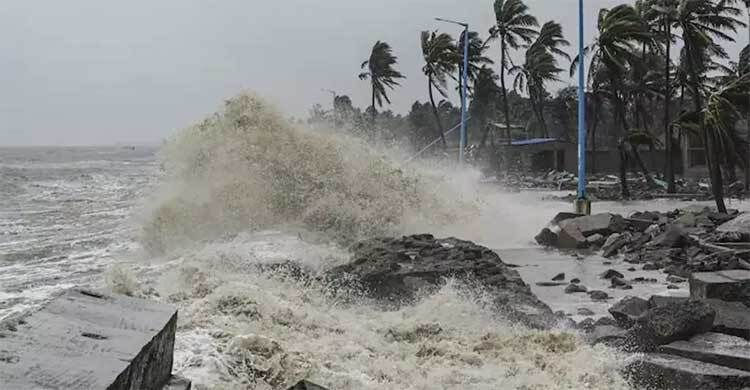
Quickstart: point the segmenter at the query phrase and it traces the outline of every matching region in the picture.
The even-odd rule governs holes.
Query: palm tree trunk
[[[699,125],[703,138],[707,164],[711,183],[712,191],[718,212],[726,213],[727,211],[724,200],[723,187],[723,183],[720,164],[714,158],[716,151],[712,136],[710,136],[706,130],[703,118],[702,111],[703,104],[698,79],[698,75],[695,71],[695,67],[693,63],[693,56],[689,46],[686,45],[688,70],[693,90],[693,98],[695,109],[699,114]]]
[[[629,128],[626,116],[626,108],[624,103],[617,92],[619,88],[613,86],[619,86],[614,76],[611,76],[611,82],[614,90],[613,94],[617,111],[619,112],[620,120],[623,130],[623,142],[628,142],[635,161],[638,167],[644,175],[648,184],[652,187],[654,187],[655,183],[648,170],[643,162],[637,149],[637,146],[628,141],[624,141],[627,139],[627,133]]]
[[[372,114],[371,122],[373,129],[374,130],[376,118],[376,105],[375,107],[376,99],[376,91],[374,86],[373,84],[372,95],[372,111],[371,116]]]
[[[627,171],[626,167],[628,159],[627,156],[627,152],[625,149],[625,143],[623,139],[618,143],[619,159],[619,168],[621,188],[621,194],[624,199],[629,199],[630,195],[627,182]]]
[[[672,149],[673,145],[672,138],[673,138],[670,114],[671,94],[672,90],[670,80],[671,50],[671,24],[668,19],[665,24],[667,40],[666,43],[665,66],[665,98],[664,117],[666,152],[666,176],[668,187],[667,192],[673,195],[676,191],[676,187],[675,183],[673,157]]]
[[[506,132],[507,144],[510,145],[512,141],[510,120],[509,109],[509,103],[507,97],[507,92],[505,82],[505,57],[506,53],[505,46],[505,37],[501,35],[501,59],[500,76],[501,86],[503,98],[503,104],[506,126]]]
[[[443,149],[447,149],[447,145],[446,140],[444,136],[444,132],[442,122],[434,100],[433,94],[432,73],[428,77],[428,84],[429,96],[431,104],[436,121],[437,127],[438,127],[439,137],[443,145]]]

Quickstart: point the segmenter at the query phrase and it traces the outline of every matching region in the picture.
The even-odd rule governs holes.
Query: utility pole
[[[575,207],[576,213],[588,215],[591,213],[591,205],[586,196],[586,174],[585,170],[586,154],[585,110],[585,87],[584,44],[584,21],[583,0],[579,0],[579,48],[578,79],[578,192]]]
[[[459,25],[464,27],[463,63],[463,71],[461,76],[463,81],[461,91],[461,126],[459,146],[459,164],[463,164],[464,160],[464,154],[466,141],[467,109],[467,103],[468,65],[469,28],[469,24],[440,18],[436,18],[437,21],[445,22]]]

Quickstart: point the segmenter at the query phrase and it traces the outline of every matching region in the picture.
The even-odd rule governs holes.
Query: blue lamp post
[[[591,213],[591,205],[586,196],[586,173],[585,169],[586,157],[586,142],[585,119],[585,82],[584,49],[584,21],[583,0],[579,0],[579,52],[578,75],[578,182],[577,197],[575,207],[577,213],[587,215]]]
[[[463,71],[461,76],[463,81],[461,91],[461,124],[459,148],[459,163],[463,165],[464,159],[464,153],[466,141],[467,103],[466,105],[467,95],[468,73],[468,57],[469,35],[469,24],[440,18],[436,18],[437,21],[445,22],[459,25],[464,27],[463,63]]]

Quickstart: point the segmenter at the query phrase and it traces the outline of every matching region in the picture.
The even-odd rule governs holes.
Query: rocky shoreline
[[[601,255],[605,259],[619,256],[632,266],[628,271],[645,270],[665,273],[671,288],[679,289],[678,284],[689,282],[690,297],[655,296],[647,297],[627,297],[615,303],[609,310],[611,317],[589,318],[576,324],[592,344],[603,343],[627,352],[639,352],[626,371],[633,383],[653,388],[688,389],[703,388],[744,389],[750,382],[750,268],[750,215],[740,214],[735,210],[725,213],[702,207],[691,207],[666,213],[654,212],[638,212],[626,217],[609,213],[586,216],[560,212],[535,238],[540,245],[566,250],[588,250]],[[550,283],[557,283],[568,294],[588,293],[592,300],[605,300],[609,298],[605,291],[589,291],[575,279],[565,282],[565,275],[555,275]],[[628,278],[612,268],[599,276],[610,281],[610,289],[629,290],[636,283],[649,281]]]

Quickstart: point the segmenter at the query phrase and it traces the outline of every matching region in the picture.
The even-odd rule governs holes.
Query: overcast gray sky
[[[357,79],[359,67],[376,40],[389,41],[398,57],[400,70],[408,77],[401,88],[392,93],[394,111],[405,112],[415,99],[426,99],[426,81],[421,73],[420,30],[439,28],[458,35],[456,27],[435,22],[434,17],[447,17],[467,21],[485,36],[493,21],[492,0],[137,0],[124,1],[72,0],[61,1],[3,0],[0,9],[0,145],[73,145],[127,143],[155,143],[177,129],[199,120],[219,107],[223,99],[246,89],[256,90],[290,115],[305,116],[312,103],[330,104],[330,95],[320,90],[324,88],[350,95],[358,107],[368,105],[369,85]],[[576,0],[526,0],[541,23],[554,18],[562,23],[570,43],[576,46]],[[588,33],[594,28],[596,10],[622,2],[615,0],[587,0]],[[737,43],[746,45],[746,34],[741,34]]]

